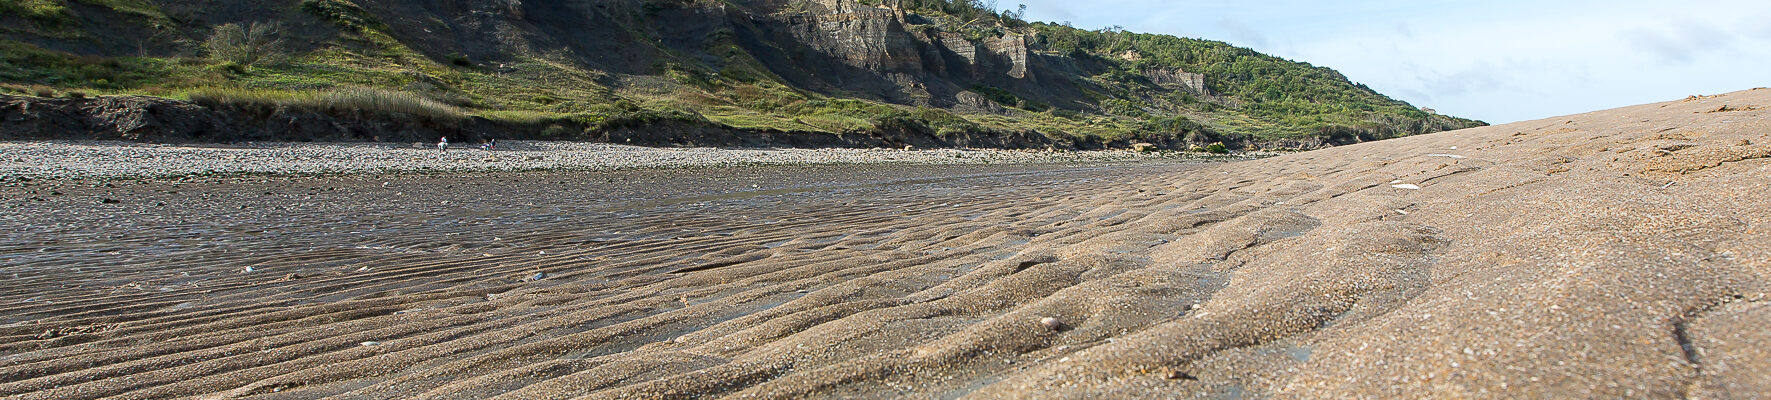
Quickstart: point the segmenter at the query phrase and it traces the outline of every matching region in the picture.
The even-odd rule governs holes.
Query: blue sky
[[[1674,1],[1503,0],[1485,1],[1374,1],[1100,0],[1084,2],[1052,0],[1000,0],[1000,9],[1027,3],[1029,20],[1067,22],[1085,30],[1117,25],[1133,31],[1220,40],[1284,58],[1330,67],[1387,95],[1444,113],[1499,123],[1536,119],[1771,85],[1771,1],[1692,2]]]

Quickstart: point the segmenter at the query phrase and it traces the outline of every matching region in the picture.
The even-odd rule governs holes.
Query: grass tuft
[[[383,112],[408,114],[443,120],[453,120],[465,118],[466,114],[456,108],[413,93],[373,88],[352,87],[317,91],[288,91],[236,88],[208,88],[191,91],[188,96],[192,102],[209,107],[283,107],[322,110],[336,112]]]

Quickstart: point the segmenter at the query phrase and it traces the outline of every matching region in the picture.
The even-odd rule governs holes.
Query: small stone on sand
[[[1060,329],[1063,325],[1063,323],[1057,319],[1052,317],[1043,317],[1039,322],[1042,326],[1049,330],[1056,330]]]

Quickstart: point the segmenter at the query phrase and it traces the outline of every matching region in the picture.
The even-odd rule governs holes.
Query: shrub
[[[936,133],[923,120],[914,115],[900,111],[893,112],[873,117],[869,122],[874,128],[876,132],[896,132],[919,133]]]
[[[1131,101],[1120,99],[1107,99],[1100,102],[1101,107],[1110,114],[1142,119],[1146,119],[1150,117],[1148,113],[1139,105]]]
[[[976,85],[972,87],[972,91],[977,93],[998,104],[1009,107],[1015,107],[1019,106],[1020,101],[1019,97],[1008,91],[997,87],[982,85]]]
[[[278,37],[281,29],[279,24],[255,22],[246,27],[231,23],[217,27],[203,45],[211,57],[218,61],[247,68],[257,65],[280,62],[286,55],[282,49],[282,42]]]
[[[1146,121],[1140,124],[1139,130],[1156,134],[1184,135],[1190,132],[1200,132],[1206,130],[1203,126],[1195,122],[1184,116],[1176,116],[1172,117],[1158,118]]]

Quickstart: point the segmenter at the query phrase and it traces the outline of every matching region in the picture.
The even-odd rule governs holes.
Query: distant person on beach
[[[446,152],[448,143],[446,136],[441,137],[437,145],[438,149],[442,152]]]

